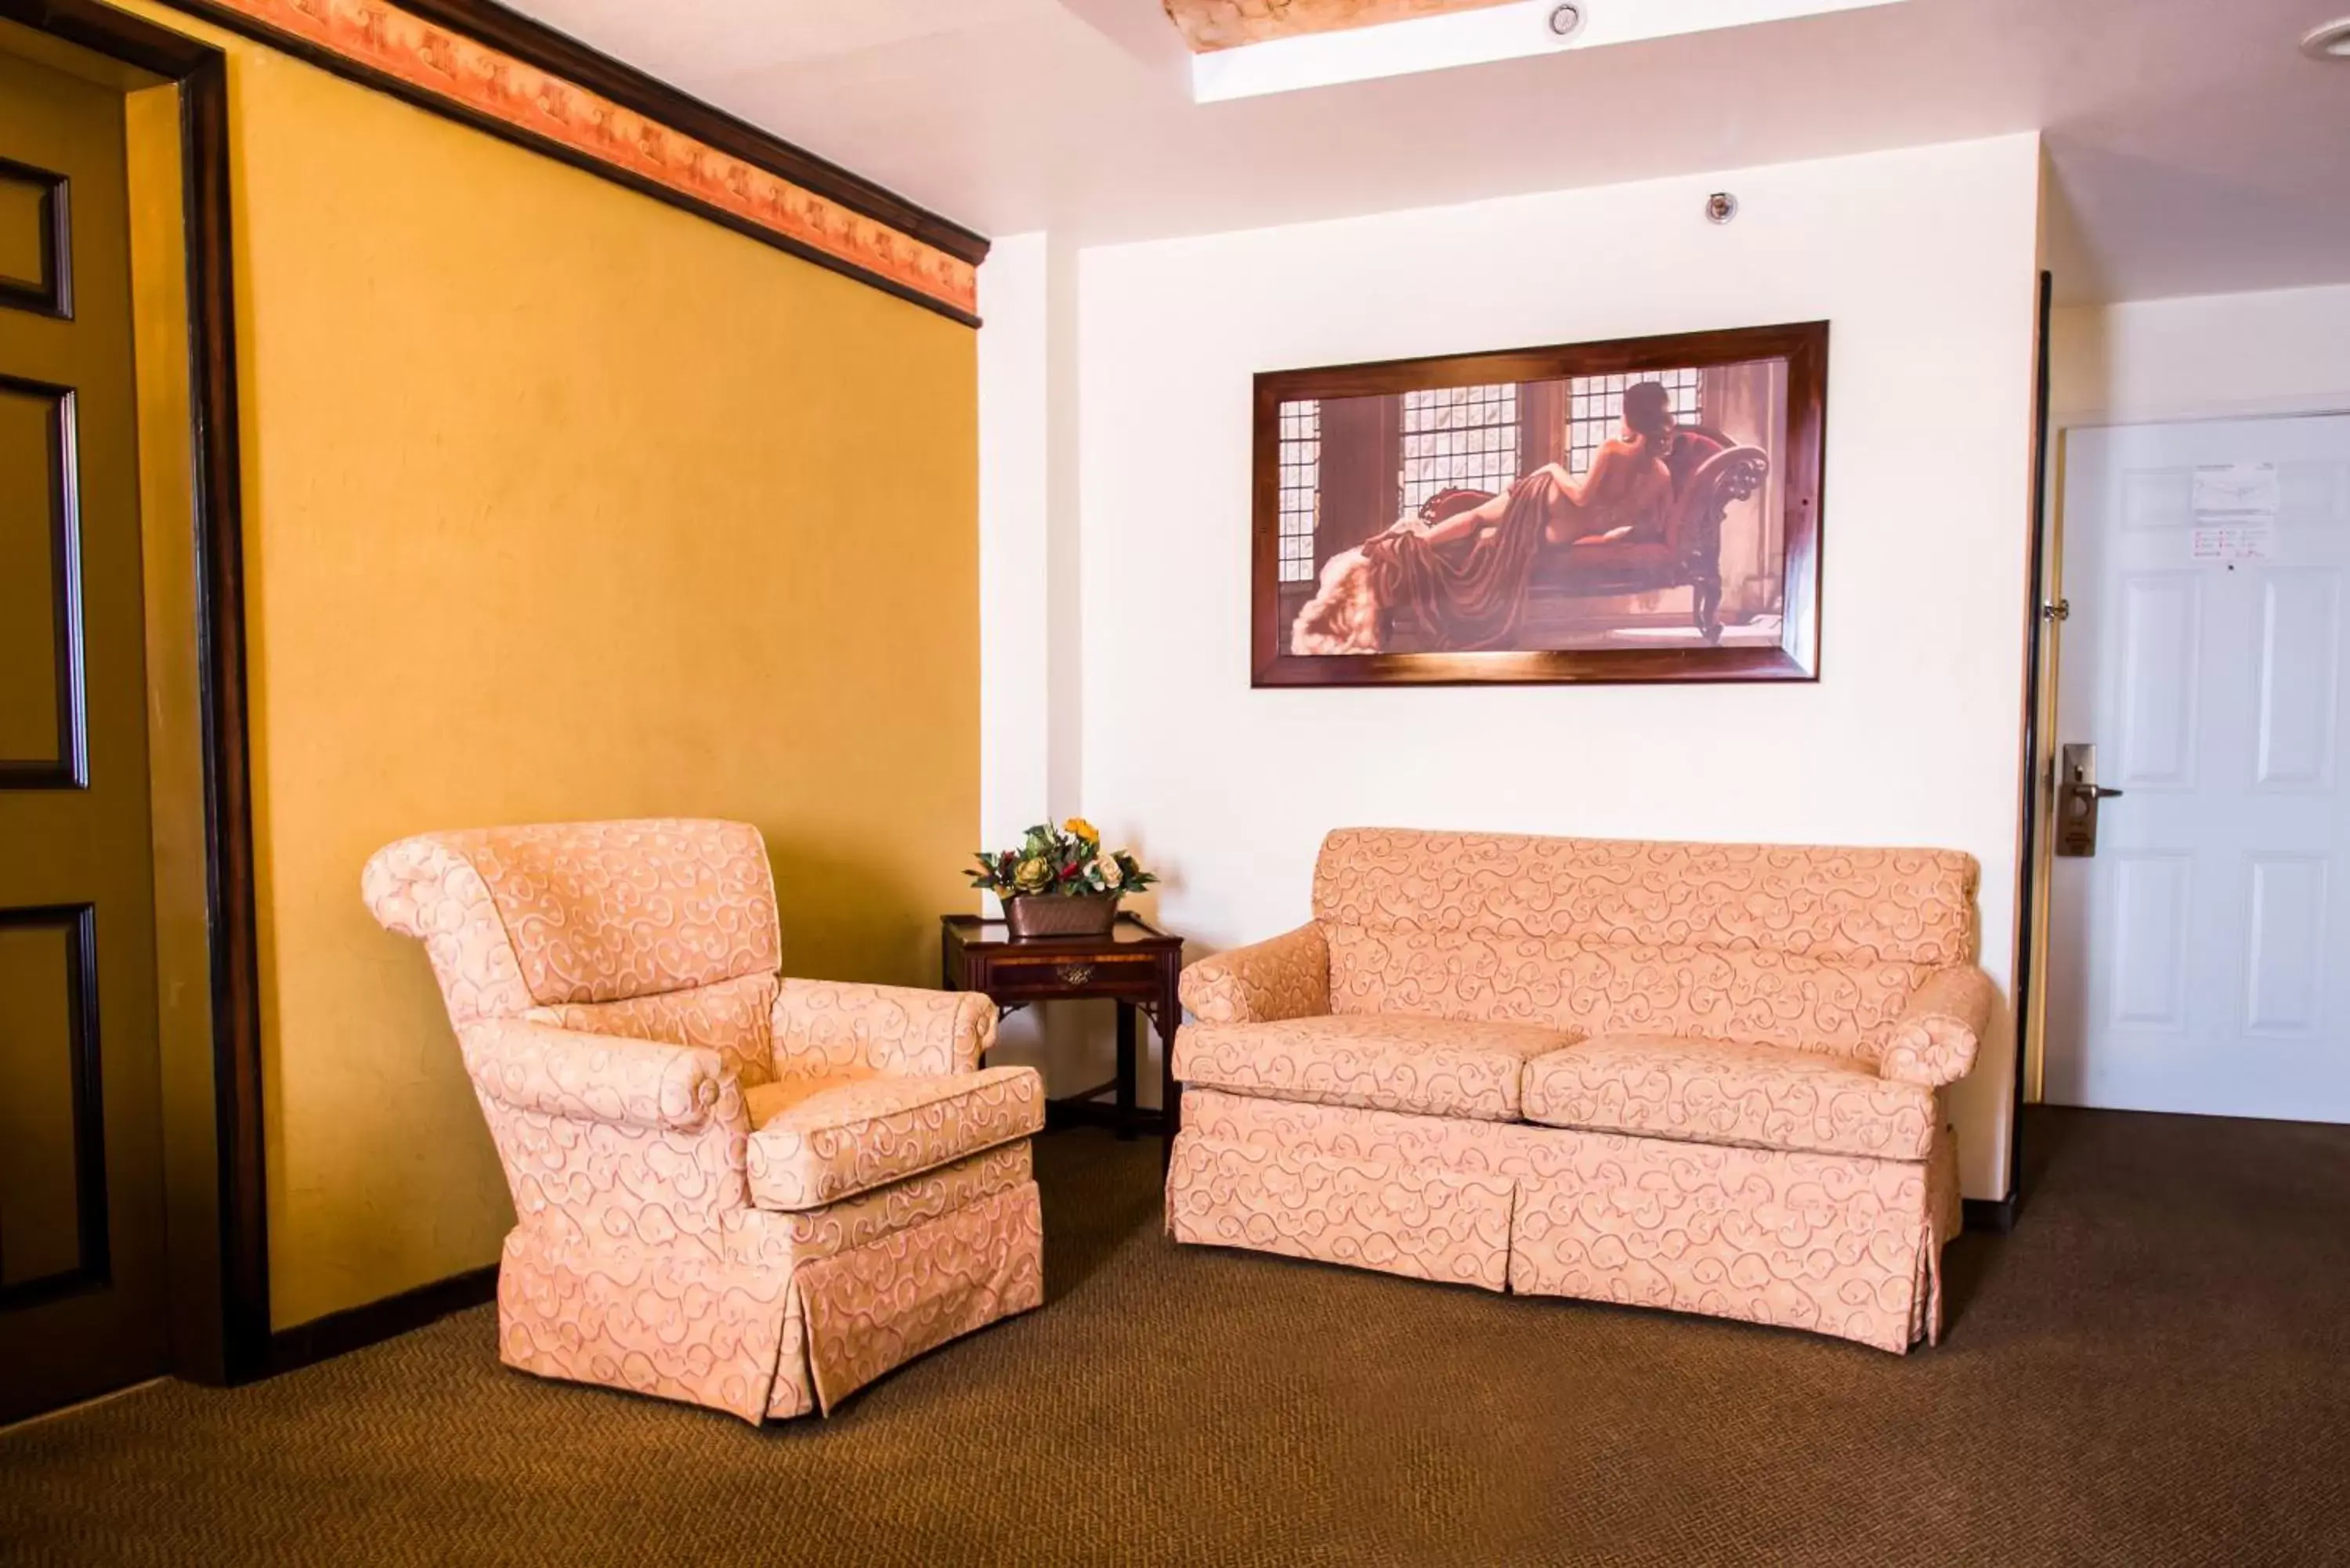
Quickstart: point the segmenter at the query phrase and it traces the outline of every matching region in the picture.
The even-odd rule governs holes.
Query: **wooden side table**
[[[986,993],[1006,1015],[1036,1002],[1067,999],[1108,999],[1118,1002],[1117,1069],[1114,1079],[1048,1105],[1048,1125],[1107,1125],[1127,1139],[1141,1132],[1159,1132],[1170,1145],[1180,1121],[1180,1090],[1172,1073],[1172,1043],[1182,1014],[1177,989],[1182,964],[1182,940],[1154,929],[1133,914],[1120,913],[1109,934],[1094,937],[1014,940],[1004,921],[973,915],[942,916],[942,981],[946,989]],[[1162,1046],[1162,1111],[1154,1113],[1137,1106],[1137,1010],[1149,1012]],[[1099,1104],[1105,1094],[1115,1094],[1112,1106]]]

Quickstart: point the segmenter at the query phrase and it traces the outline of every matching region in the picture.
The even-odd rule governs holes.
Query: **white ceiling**
[[[1059,229],[1083,244],[1198,233],[2043,129],[2055,172],[2054,265],[2066,300],[2119,299],[2350,281],[2350,64],[2317,64],[2296,52],[2299,38],[2350,0],[1931,0],[1223,103],[1191,101],[1188,50],[1154,0],[517,0],[534,16],[984,234]]]

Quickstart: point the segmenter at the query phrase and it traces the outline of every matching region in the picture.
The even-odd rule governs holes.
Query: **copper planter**
[[[1066,938],[1106,935],[1115,923],[1120,894],[1112,893],[1074,895],[1015,895],[1003,900],[1006,921],[1014,939]]]

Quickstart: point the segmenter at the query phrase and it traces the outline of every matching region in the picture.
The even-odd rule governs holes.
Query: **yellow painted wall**
[[[273,1319],[283,1327],[493,1262],[512,1213],[421,947],[376,929],[358,899],[359,865],[383,841],[428,827],[656,814],[725,815],[758,823],[776,860],[787,972],[921,982],[935,974],[935,913],[969,904],[956,870],[978,810],[975,334],[958,325],[575,170],[141,2],[136,8],[229,49],[266,1079]]]

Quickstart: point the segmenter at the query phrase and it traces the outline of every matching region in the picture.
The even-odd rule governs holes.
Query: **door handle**
[[[2094,743],[2067,743],[2061,748],[2056,787],[2057,819],[2055,854],[2064,857],[2093,857],[2095,852],[2100,801],[2123,795],[2122,789],[2097,784],[2095,747]]]

